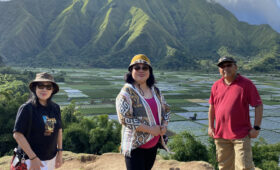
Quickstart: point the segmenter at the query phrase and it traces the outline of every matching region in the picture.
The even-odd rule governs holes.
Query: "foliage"
[[[61,118],[64,130],[65,129],[72,123],[74,123],[78,122],[78,120],[76,116],[73,114],[76,114],[75,109],[75,101],[71,101],[71,102],[68,106],[63,108],[61,112]]]
[[[136,1],[126,0],[117,0],[111,1],[97,0],[93,1],[83,0],[68,1],[64,0],[26,0],[24,1],[13,1],[6,3],[0,3],[0,21],[0,51],[7,59],[7,63],[20,66],[69,67],[126,67],[132,56],[137,53],[144,53],[148,55],[156,68],[177,70],[184,69],[195,70],[199,69],[209,71],[213,70],[220,55],[227,55],[237,57],[239,63],[243,63],[246,71],[280,71],[279,50],[280,35],[266,25],[250,25],[239,21],[227,10],[217,3],[210,3],[205,0],[155,0],[151,1],[141,0]]]
[[[253,154],[253,159],[256,167],[258,167],[264,170],[280,170],[280,167],[278,166],[280,162],[280,143],[276,144],[270,144],[270,145],[265,142],[264,139],[260,139],[260,141],[258,141],[254,144],[252,148]]]
[[[216,156],[217,156],[216,153],[216,146],[213,138],[209,137],[208,140],[209,145],[208,147],[208,151],[209,163],[212,164],[215,169],[216,170],[218,170],[218,164]]]
[[[171,141],[168,145],[173,152],[175,152],[175,154],[170,155],[170,158],[173,159],[180,161],[190,161],[197,160],[208,161],[208,154],[206,146],[196,139],[195,139],[194,135],[193,135],[186,131],[181,132],[181,133],[174,136]]]
[[[10,152],[16,145],[16,143],[12,136],[12,134],[14,123],[18,108],[22,104],[27,100],[28,96],[28,91],[27,84],[26,82],[30,81],[30,79],[29,75],[31,75],[26,73],[27,72],[21,73],[14,70],[2,68],[0,74],[0,146],[6,146],[4,147],[0,147],[0,156],[2,156]]]
[[[78,152],[100,154],[108,152],[117,152],[120,142],[120,136],[121,128],[120,124],[116,121],[108,119],[108,115],[102,115],[90,117],[84,117],[80,116],[80,113],[75,110],[75,105],[73,101],[69,106],[63,108],[62,113],[62,121],[64,126],[63,139],[64,149],[69,151]]]
[[[59,73],[55,75],[55,81],[58,82],[64,82],[65,80],[66,73],[64,72],[59,72]]]
[[[89,137],[86,131],[77,123],[72,123],[68,128],[64,129],[63,136],[63,141],[64,149],[70,151],[78,153],[85,153],[83,152],[89,153],[89,145],[88,140],[89,142]]]

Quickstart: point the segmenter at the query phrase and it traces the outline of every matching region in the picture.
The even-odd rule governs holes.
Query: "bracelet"
[[[30,160],[35,160],[33,159],[37,158],[36,154],[33,158],[30,158]]]
[[[57,151],[63,151],[62,147],[61,149],[59,148],[58,148],[57,147]]]

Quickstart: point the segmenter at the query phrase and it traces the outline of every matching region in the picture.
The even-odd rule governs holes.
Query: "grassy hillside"
[[[8,64],[30,66],[60,66],[111,67],[126,67],[134,54],[143,53],[148,55],[156,67],[172,69],[197,69],[206,65],[211,68],[220,56],[225,54],[236,57],[238,61],[242,63],[242,69],[256,71],[268,71],[279,70],[279,58],[280,34],[274,31],[267,25],[254,26],[237,20],[230,12],[217,3],[209,3],[204,0],[125,0],[49,0],[13,0],[9,2],[0,2],[0,53]],[[263,63],[270,63],[275,62],[272,66]]]

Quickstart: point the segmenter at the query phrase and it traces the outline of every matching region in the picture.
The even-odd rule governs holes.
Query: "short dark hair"
[[[146,82],[147,86],[151,88],[155,83],[156,83],[155,78],[153,74],[153,70],[152,67],[149,66],[149,71],[150,75]],[[132,67],[130,67],[129,70],[129,72],[125,74],[125,78],[124,76],[125,83],[126,82],[130,84],[133,84],[135,81],[132,76]]]

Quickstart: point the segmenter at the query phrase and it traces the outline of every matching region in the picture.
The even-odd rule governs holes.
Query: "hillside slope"
[[[226,54],[234,56],[244,64],[244,68],[250,70],[267,70],[265,69],[280,70],[280,34],[274,31],[267,25],[255,26],[240,22],[228,11],[217,3],[209,3],[205,0],[106,0],[57,0],[13,0],[8,2],[0,2],[0,55],[4,56],[6,62],[12,65],[35,66],[71,66],[108,67],[126,67],[133,54],[144,53],[150,57],[155,66],[162,68],[170,68],[193,69],[200,68],[202,59],[211,63],[216,62],[220,55]],[[267,66],[260,63],[270,63],[271,59],[275,64]]]

